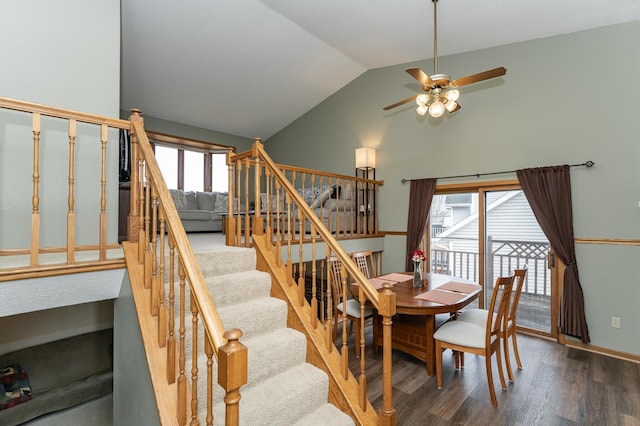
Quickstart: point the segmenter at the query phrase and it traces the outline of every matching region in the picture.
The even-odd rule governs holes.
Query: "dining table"
[[[386,282],[392,285],[390,289],[396,294],[396,314],[392,318],[392,348],[400,350],[413,356],[425,362],[428,375],[435,375],[435,342],[433,335],[439,325],[454,318],[456,313],[477,299],[483,287],[474,282],[463,278],[443,274],[431,273],[423,274],[422,287],[413,287],[413,273],[396,273],[384,274],[370,279],[371,284],[380,292]],[[383,343],[382,328],[382,318],[374,308],[373,313],[373,349],[375,354]]]

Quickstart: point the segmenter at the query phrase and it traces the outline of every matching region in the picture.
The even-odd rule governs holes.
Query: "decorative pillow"
[[[214,208],[212,210],[216,212],[227,212],[228,210],[228,195],[223,195],[221,194],[217,196],[216,195]]]
[[[343,185],[341,192],[341,198],[345,200],[349,200],[352,199],[353,191],[353,187],[351,182],[347,183],[348,184]]]
[[[277,194],[271,194],[270,205],[271,212],[275,212],[279,207],[282,212],[285,208],[283,198],[280,199],[280,202],[278,206],[278,199]],[[260,208],[262,212],[267,212],[267,193],[260,193]]]
[[[187,205],[186,200],[185,194],[182,190],[174,189],[169,189],[173,202],[177,210],[185,210]]]
[[[349,200],[329,198],[324,205],[324,209],[328,211],[333,211],[344,212],[342,211],[351,212],[354,210],[354,200]]]
[[[20,403],[28,401],[32,398],[30,385],[27,374],[21,367],[19,364],[13,364],[0,369],[0,410],[6,409],[14,406]]]
[[[296,190],[310,207],[319,197],[321,198],[323,194],[328,188],[333,192],[334,185],[322,185],[324,186],[305,188],[303,191],[300,187]],[[331,195],[331,191],[327,196],[327,199]],[[317,207],[322,204],[321,203]]]
[[[325,201],[329,199],[334,192],[335,190],[335,185],[327,185],[321,188],[324,188],[321,194],[315,198],[313,202],[310,207],[313,208],[317,208],[322,206]]]
[[[199,210],[214,211],[215,204],[217,196],[216,193],[205,192],[201,192],[197,191],[196,194],[197,207]],[[226,207],[225,210],[226,212]]]
[[[197,201],[196,194],[194,191],[184,192],[186,203],[186,209],[189,210],[198,210],[198,205]]]

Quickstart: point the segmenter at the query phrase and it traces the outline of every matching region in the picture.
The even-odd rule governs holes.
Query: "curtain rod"
[[[438,180],[443,179],[448,179],[470,177],[474,177],[478,178],[481,176],[516,173],[518,170],[512,170],[510,171],[491,172],[485,173],[481,173],[462,175],[452,176],[438,177],[434,178]],[[583,163],[577,164],[572,164],[568,166],[570,167],[586,166],[588,169],[596,164],[590,160]],[[405,184],[404,183],[420,179],[401,179],[401,183]]]

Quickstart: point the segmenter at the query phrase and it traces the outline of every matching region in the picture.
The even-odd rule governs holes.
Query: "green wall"
[[[0,16],[0,39],[2,43],[2,65],[0,69],[0,96],[118,118],[120,83],[120,2],[116,0],[100,1],[66,0],[52,2],[47,0],[3,1]],[[0,112],[0,248],[25,248],[29,247],[32,205],[33,148],[30,116],[5,111]],[[40,180],[41,246],[66,245],[66,227],[68,175],[68,146],[67,123],[43,118],[40,146]],[[100,179],[101,149],[98,128],[78,125],[75,162],[76,244],[97,244],[98,238],[100,203]],[[118,163],[118,132],[110,132],[107,153],[107,164],[112,166],[107,175],[107,243],[117,243]]]
[[[248,138],[232,135],[218,131],[200,128],[157,118],[144,115],[144,110],[142,113],[146,130],[207,142],[223,145],[236,147],[238,153],[245,151],[250,149],[254,140]],[[121,118],[128,119],[130,112],[126,111],[120,111]]]
[[[640,97],[640,57],[637,46],[640,35],[640,21],[439,58],[439,70],[457,78],[501,66],[507,67],[507,76],[460,89],[462,110],[438,120],[417,116],[414,103],[385,112],[381,108],[419,92],[419,84],[403,71],[410,66],[420,66],[431,75],[433,68],[432,60],[370,70],[265,142],[266,149],[276,162],[348,174],[354,174],[354,149],[361,146],[374,146],[377,150],[377,178],[386,181],[380,193],[380,228],[385,231],[406,231],[409,185],[400,183],[401,178],[420,178],[512,170],[523,168],[594,161],[596,167],[573,169],[572,179],[575,237],[583,238],[640,239],[639,219],[640,177],[636,164],[640,158],[639,125],[637,101]],[[640,291],[635,266],[640,250],[637,246],[578,244],[576,248],[591,337],[593,345],[640,355],[640,341],[637,337],[640,321],[636,314]],[[388,271],[403,269],[405,253],[405,237],[387,236],[385,242],[383,270]],[[610,328],[611,316],[620,316],[622,328]],[[502,175],[497,179],[514,179],[516,175]]]

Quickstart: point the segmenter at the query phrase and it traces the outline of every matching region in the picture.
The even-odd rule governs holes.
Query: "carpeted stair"
[[[226,329],[239,328],[244,332],[241,341],[248,349],[248,383],[241,388],[240,425],[354,425],[353,420],[333,405],[328,403],[328,377],[323,371],[306,362],[306,340],[303,334],[286,327],[287,307],[284,301],[270,297],[271,280],[268,274],[256,270],[256,250],[234,247],[227,247],[213,251],[197,252],[196,256],[222,321]],[[216,384],[214,388],[214,417],[216,424],[224,424],[223,389]],[[205,374],[200,374],[199,395],[206,395]],[[200,372],[206,372],[206,356],[202,354],[197,365]],[[206,417],[206,401],[200,401],[199,406],[201,420]],[[185,344],[190,345],[190,336],[185,336]],[[217,384],[217,372],[215,368],[213,382]],[[192,367],[187,365],[187,372]]]

